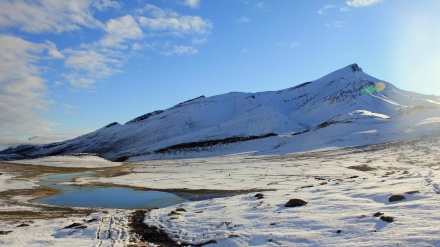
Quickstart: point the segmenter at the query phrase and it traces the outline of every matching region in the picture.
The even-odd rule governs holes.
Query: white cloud
[[[197,46],[205,44],[212,25],[210,21],[199,16],[182,15],[172,10],[161,9],[149,4],[134,17],[130,15],[111,17],[104,23],[95,18],[97,11],[104,11],[110,8],[119,9],[123,6],[115,0],[71,0],[67,1],[49,0],[0,0],[0,32],[15,33],[17,30],[36,41],[46,38],[38,34],[53,33],[57,34],[78,30],[87,35],[86,28],[99,29],[93,36],[86,36],[94,39],[79,45],[72,39],[62,44],[67,46],[59,50],[53,41],[31,42],[13,35],[0,35],[0,145],[25,143],[32,144],[26,138],[37,135],[47,137],[53,135],[54,123],[45,119],[42,115],[55,103],[47,98],[51,95],[46,84],[61,91],[67,81],[73,86],[70,90],[92,89],[98,81],[119,72],[130,57],[146,49],[168,56],[195,55],[198,51]],[[56,71],[42,65],[46,63],[54,65],[56,59],[61,61],[65,70],[54,72],[64,77],[65,81],[46,81],[43,73]],[[201,1],[185,1],[191,7],[198,7]],[[57,141],[61,138],[54,138],[50,140]]]
[[[100,11],[104,11],[110,8],[119,9],[122,7],[120,3],[116,1],[110,0],[99,0],[97,1],[92,1],[93,6]]]
[[[237,18],[236,22],[242,24],[249,23],[250,22],[249,18],[245,17],[242,17],[238,19]]]
[[[5,0],[0,2],[0,29],[9,29],[16,28],[22,31],[35,34],[42,33],[59,33],[68,31],[79,30],[85,27],[90,28],[98,28],[104,30],[106,35],[97,42],[106,47],[120,48],[124,48],[126,40],[140,39],[143,35],[142,31],[132,16],[128,15],[109,20],[105,25],[96,19],[93,15],[96,11],[104,11],[110,8],[116,9],[121,8],[121,4],[113,0],[73,0],[65,1],[43,0]],[[57,49],[56,44],[50,41],[46,41],[46,43],[39,45],[40,49],[47,50],[47,58],[56,59],[65,59],[64,63],[66,68],[73,69],[74,72],[67,72],[65,76],[73,86],[83,86],[93,84],[97,78],[102,78],[113,74],[119,70],[114,68],[120,66],[120,62],[112,56],[116,53],[111,50],[103,52],[101,47],[91,44],[83,44],[81,49],[72,49],[68,48],[61,51]],[[40,52],[39,59],[44,58]],[[76,74],[81,71],[81,76]],[[22,58],[23,62],[27,61]]]
[[[296,48],[300,46],[300,43],[296,42],[291,42],[293,43],[276,43],[276,46],[288,48]]]
[[[295,48],[300,46],[300,43],[296,42],[294,42],[289,45],[291,48]]]
[[[118,63],[117,59],[116,61],[109,58],[95,50],[89,49],[91,50],[75,50],[69,49],[64,52],[69,54],[65,62],[65,67],[72,68],[76,70],[82,70],[91,72],[94,76],[99,77],[103,77],[111,75],[111,69],[106,65],[109,63]]]
[[[185,15],[183,16],[171,10],[164,10],[152,5],[147,4],[144,9],[145,12],[147,12],[148,16],[141,16],[139,19],[140,25],[144,27],[150,29],[151,32],[161,32],[176,35],[178,36],[188,34],[196,34],[201,35],[209,33],[212,26],[211,22],[198,16],[191,16]]]
[[[64,104],[63,103],[62,108],[67,109],[74,109],[78,107],[73,105],[68,104]]]
[[[340,8],[341,13],[342,12],[346,12],[350,11],[350,8],[345,6],[344,6]]]
[[[96,8],[100,9],[115,5],[115,1],[74,0],[64,1],[42,0],[2,0],[0,3],[0,29],[17,28],[24,32],[35,33],[40,33],[49,32],[58,33],[66,31],[78,30],[82,27],[95,28],[103,28],[102,23],[93,17],[93,9]]]
[[[64,83],[61,81],[56,81],[53,83],[53,87],[58,87],[63,85]]]
[[[142,39],[144,35],[141,29],[138,24],[131,15],[126,15],[115,19],[111,19],[107,22],[105,26],[105,30],[107,34],[104,38],[99,41],[102,46],[111,47],[125,48],[127,47],[120,44],[128,40],[137,40]]]
[[[79,74],[71,73],[73,74],[69,74],[65,75],[66,80],[73,86],[75,87],[82,88],[88,88],[97,82],[94,79],[90,78],[81,77]]]
[[[94,47],[89,47],[91,48],[81,50],[67,49],[63,51],[68,55],[65,61],[65,67],[73,69],[73,73],[66,74],[65,77],[73,86],[82,87],[88,87],[95,83],[97,78],[101,79],[122,71],[119,69],[123,64],[122,57],[118,58],[119,54],[111,50],[102,50],[94,49]]]
[[[39,73],[40,69],[37,65],[41,56],[48,48],[47,44],[35,44],[19,38],[7,35],[0,35],[0,70],[0,136],[4,139],[10,138],[18,134],[23,135],[31,135],[37,132],[47,131],[54,124],[44,119],[39,113],[46,110],[52,102],[46,99],[47,94],[45,81]]]
[[[368,6],[379,3],[383,0],[350,0],[346,2],[348,6],[355,7],[363,7]]]
[[[209,32],[212,26],[209,21],[197,16],[183,16],[172,10],[162,9],[147,3],[144,8],[137,11],[140,15],[137,22],[133,16],[128,15],[108,20],[102,29],[107,33],[101,39],[96,42],[88,44],[84,44],[79,48],[73,49],[69,48],[62,51],[66,58],[64,64],[65,67],[73,70],[64,74],[64,78],[73,86],[83,88],[91,88],[98,80],[120,72],[124,64],[131,54],[121,50],[130,49],[134,52],[149,48],[167,56],[195,55],[198,51],[194,46],[203,44],[208,41],[204,36]],[[172,35],[178,37],[183,37],[190,36],[192,40],[190,44],[179,44],[178,41],[167,39],[165,35]],[[149,43],[144,41],[149,38]]]
[[[323,15],[325,15],[326,14],[328,9],[334,8],[337,6],[333,5],[325,5],[320,9],[318,10],[318,14]]]
[[[168,56],[172,56],[176,55],[180,56],[185,55],[193,55],[197,53],[198,51],[197,49],[191,46],[178,45],[174,45],[170,50],[164,52],[164,55]]]
[[[265,2],[261,2],[257,3],[254,7],[260,9],[264,9],[266,6]]]
[[[56,46],[53,42],[49,41],[46,41],[46,43],[48,51],[48,55],[52,58],[59,59],[63,59],[64,57],[64,55],[59,51],[58,51]]]
[[[192,40],[192,44],[197,45],[202,45],[208,42],[208,39],[204,38],[195,38]]]
[[[338,20],[328,23],[325,23],[324,25],[329,28],[341,28],[343,26],[344,22],[340,21],[336,21]]]
[[[200,0],[184,0],[183,4],[192,8],[198,8],[200,4]]]
[[[142,44],[138,43],[133,43],[131,47],[132,50],[135,51],[142,50],[144,46]]]

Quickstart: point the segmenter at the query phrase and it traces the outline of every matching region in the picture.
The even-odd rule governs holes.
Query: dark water
[[[82,207],[101,207],[108,208],[131,209],[160,208],[175,205],[187,201],[187,200],[172,193],[157,191],[142,191],[134,190],[130,188],[118,187],[75,186],[63,183],[69,182],[76,178],[81,177],[94,176],[94,173],[82,173],[60,174],[45,177],[45,178],[39,185],[59,189],[61,193],[54,195],[36,199],[32,202],[61,206]]]

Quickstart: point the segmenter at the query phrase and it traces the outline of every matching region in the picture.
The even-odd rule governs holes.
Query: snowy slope
[[[423,136],[435,133],[440,125],[440,97],[431,96],[408,92],[366,74],[355,63],[312,82],[308,82],[285,90],[256,93],[230,93],[209,97],[202,96],[179,104],[171,108],[146,114],[124,124],[113,123],[94,132],[67,141],[45,145],[15,147],[2,151],[0,159],[15,159],[49,155],[72,153],[98,153],[106,158],[113,159],[126,156],[134,160],[160,158],[167,156],[176,157],[196,157],[201,153],[205,156],[242,152],[286,153],[332,147],[362,145]],[[261,139],[244,141],[225,144],[231,140],[220,141],[226,138],[237,137],[262,136],[272,133],[278,136]],[[183,143],[192,143],[187,146],[172,147]],[[208,148],[205,141],[214,141]],[[157,150],[165,150],[159,154]]]

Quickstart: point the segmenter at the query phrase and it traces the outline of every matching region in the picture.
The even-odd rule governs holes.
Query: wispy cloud
[[[382,0],[350,0],[346,2],[348,6],[355,7],[364,7],[368,6],[382,2]]]
[[[111,8],[114,9],[119,9],[122,7],[120,3],[116,1],[112,0],[96,0],[91,2],[93,6],[99,10],[100,11],[104,11]]]
[[[74,109],[78,107],[73,105],[68,104],[64,104],[63,103],[62,108],[67,109]]]
[[[46,131],[54,124],[44,119],[39,113],[46,110],[51,105],[52,101],[46,99],[47,93],[45,82],[40,73],[40,69],[36,64],[44,57],[51,57],[48,53],[50,49],[54,49],[54,47],[45,43],[37,44],[26,41],[20,38],[7,35],[0,35],[0,70],[0,135],[3,138],[10,138],[18,133],[25,135],[46,130]]]
[[[195,46],[203,44],[207,42],[206,35],[208,35],[212,28],[212,23],[208,20],[198,16],[181,15],[173,10],[159,8],[150,4],[148,4],[140,11],[142,14],[139,18],[140,25],[148,35],[149,39],[158,38],[162,38],[168,36],[172,36],[175,38],[184,38],[191,37],[192,41],[191,43],[183,44],[184,43],[176,44],[174,39],[174,44],[170,44],[170,40],[160,42],[156,42],[155,49],[159,49],[161,53],[167,56],[182,55],[194,55],[199,51]]]
[[[48,51],[48,55],[53,58],[58,59],[62,59],[66,57],[57,49],[56,44],[50,41],[46,41],[46,48]]]
[[[167,56],[193,55],[198,53],[198,47],[206,43],[213,24],[210,21],[199,16],[191,15],[182,15],[173,10],[159,8],[150,4],[141,9],[122,16],[108,17],[98,20],[96,16],[101,12],[123,8],[121,3],[111,0],[73,0],[65,1],[43,0],[2,0],[0,4],[0,33],[13,33],[18,30],[27,38],[22,38],[12,34],[0,34],[0,120],[0,136],[10,144],[21,142],[15,137],[20,136],[44,135],[49,136],[54,134],[53,128],[57,125],[42,116],[55,102],[48,99],[54,95],[46,88],[50,85],[57,88],[66,87],[68,82],[72,87],[67,90],[92,90],[97,82],[123,71],[125,63],[135,55],[144,51],[153,52]],[[54,40],[32,41],[28,37],[42,37],[47,34],[56,35],[67,32],[76,32],[83,33],[91,29],[97,30],[90,40],[85,41],[79,37],[76,41],[84,43],[75,44],[74,37],[65,48],[58,49]],[[44,64],[53,60],[63,68],[54,75],[56,81],[45,80],[47,73],[52,70]],[[193,9],[200,6],[200,0],[186,0],[182,2]],[[63,82],[58,78],[64,78]]]
[[[110,19],[106,24],[104,29],[107,33],[105,37],[100,40],[100,44],[105,47],[115,47],[125,49],[129,47],[123,44],[126,40],[137,40],[142,39],[144,35],[142,30],[137,23],[134,18],[130,15],[126,15],[115,19]]]
[[[200,0],[184,0],[183,4],[191,8],[199,8],[200,2]]]
[[[38,0],[29,1],[21,0],[4,0],[0,2],[0,28],[17,28],[24,32],[35,33],[45,33],[43,32],[57,33],[81,29],[81,27],[96,28],[100,28],[104,25],[93,17],[94,10],[103,10],[110,7],[114,8],[119,6],[116,2],[107,0],[96,1],[92,0],[78,0],[60,1]]]
[[[210,31],[213,25],[210,21],[199,16],[181,15],[171,9],[162,9],[150,4],[139,10],[137,16],[127,15],[111,19],[103,23],[94,18],[93,13],[97,11],[103,11],[110,8],[117,9],[122,7],[118,2],[110,0],[82,0],[60,1],[37,0],[29,1],[20,0],[14,1],[0,1],[0,28],[6,29],[11,28],[16,28],[29,33],[39,33],[48,32],[57,33],[78,30],[85,28],[97,28],[103,31],[104,35],[96,41],[60,51],[56,49],[56,45],[48,40],[45,45],[49,56],[53,58],[64,59],[64,67],[72,71],[63,73],[64,78],[73,86],[83,88],[91,87],[99,80],[122,71],[123,64],[130,56],[131,52],[120,52],[124,50],[140,51],[147,48],[168,56],[188,54],[193,55],[199,51],[196,47],[207,42],[206,36]],[[188,44],[177,43],[165,39],[168,35],[182,38],[190,36],[192,41]],[[200,0],[184,0],[185,5],[196,8],[200,4]],[[151,44],[147,44],[146,39],[148,39]]]
[[[245,17],[240,17],[242,18],[236,19],[236,23],[243,24],[249,23],[250,22],[249,18]]]
[[[325,5],[318,10],[318,14],[323,15],[325,15],[326,14],[328,9],[334,8],[337,6],[333,5]]]
[[[127,15],[120,17],[108,20],[103,27],[106,34],[97,42],[88,44],[84,44],[79,48],[62,50],[66,54],[65,67],[74,70],[64,75],[65,79],[72,85],[76,87],[89,88],[95,84],[97,80],[105,78],[122,71],[125,60],[129,59],[130,52],[123,51],[131,48],[134,51],[139,51],[148,47],[166,56],[195,55],[198,51],[197,46],[206,43],[207,39],[204,36],[209,33],[212,26],[211,22],[198,16],[181,15],[172,10],[159,8],[148,3],[145,7],[139,10],[140,15],[135,18],[131,15]],[[183,37],[191,36],[193,41],[189,44],[180,44],[166,40],[166,36]],[[145,44],[147,38],[151,44]]]
[[[146,16],[141,16],[139,19],[141,26],[145,28],[148,28],[150,32],[156,32],[164,34],[170,34],[178,36],[189,34],[207,34],[212,27],[212,23],[208,20],[197,16],[180,15],[176,12],[171,10],[165,10],[149,4],[147,4],[144,9]]]
[[[206,38],[196,38],[198,37],[192,39],[192,44],[195,45],[202,45],[208,42],[208,39]]]
[[[300,46],[300,43],[299,42],[295,42],[287,43],[280,42],[275,44],[275,45],[279,47],[290,48],[296,48]]]
[[[172,48],[167,50],[163,52],[164,55],[169,56],[174,56],[176,55],[180,56],[185,55],[193,55],[197,53],[199,51],[194,47],[190,46],[178,45],[174,45]]]
[[[344,22],[340,21],[336,21],[338,20],[331,22],[323,24],[327,27],[330,28],[341,28],[343,26]]]
[[[342,12],[346,12],[350,11],[350,8],[346,6],[344,6],[340,8],[341,13]]]
[[[266,5],[265,2],[260,2],[258,3],[254,6],[254,7],[258,9],[265,9]]]
[[[90,48],[81,50],[69,49],[64,50],[67,56],[64,63],[65,67],[73,69],[72,73],[66,74],[65,77],[73,86],[86,88],[90,86],[96,82],[96,79],[101,79],[122,71],[120,68],[123,64],[123,57],[118,58],[118,53],[111,50],[102,50],[91,47]]]

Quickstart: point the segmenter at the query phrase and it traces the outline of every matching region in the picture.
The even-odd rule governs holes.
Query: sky
[[[133,118],[155,110],[165,109],[179,103],[202,95],[211,96],[235,91],[254,92],[280,90],[313,80],[353,63],[357,63],[366,73],[406,90],[427,94],[440,95],[440,4],[438,0],[223,0],[68,0],[1,0],[0,5],[0,149],[21,144],[36,144],[65,140],[93,131],[113,122],[125,123]]]

